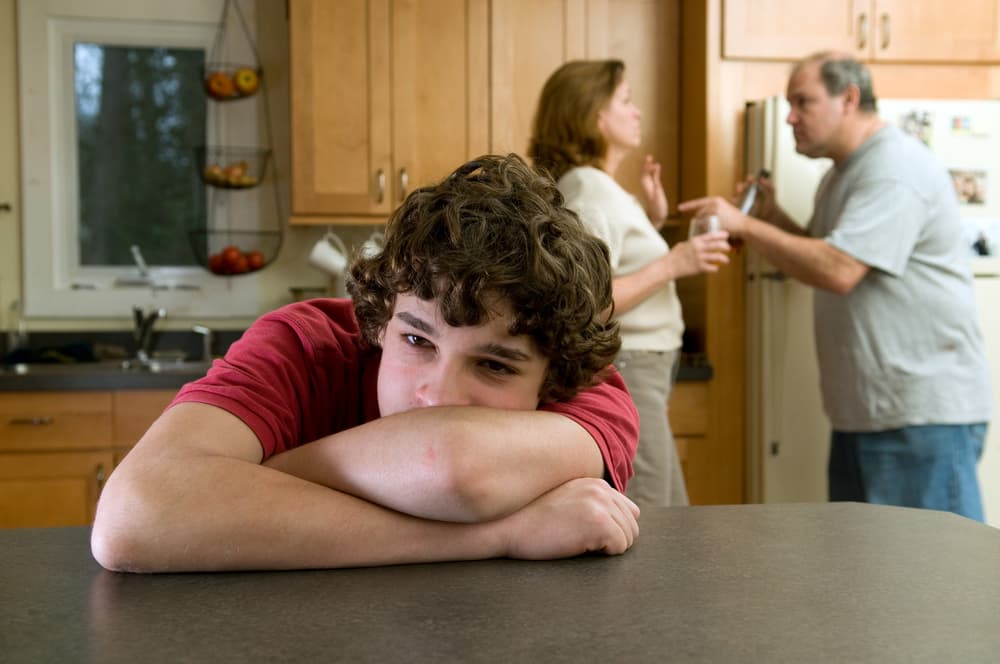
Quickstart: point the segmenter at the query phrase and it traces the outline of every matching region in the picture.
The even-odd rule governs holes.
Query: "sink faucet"
[[[211,362],[214,337],[214,333],[211,328],[201,325],[196,324],[191,327],[193,332],[202,336],[202,349],[201,360],[204,362]]]
[[[147,312],[140,306],[134,306],[133,311],[135,326],[133,332],[133,337],[136,343],[136,357],[141,363],[146,364],[150,361],[152,341],[152,333],[154,325],[158,319],[166,317],[167,313],[164,308],[152,309]]]

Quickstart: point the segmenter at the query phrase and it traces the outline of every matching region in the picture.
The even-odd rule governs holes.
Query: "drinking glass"
[[[716,215],[712,214],[693,218],[690,223],[688,237],[690,239],[697,235],[722,230],[720,218]]]

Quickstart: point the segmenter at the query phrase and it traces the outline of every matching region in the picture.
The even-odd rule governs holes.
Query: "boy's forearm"
[[[468,522],[492,520],[520,509],[544,493],[572,479],[582,477],[601,477],[604,471],[603,460],[595,442],[584,429],[563,415],[534,411],[513,411],[466,407],[422,409],[383,418],[273,457],[265,465],[413,516],[447,521]]]

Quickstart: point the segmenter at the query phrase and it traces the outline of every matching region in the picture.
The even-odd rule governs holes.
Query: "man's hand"
[[[543,560],[569,557],[588,552],[601,552],[611,555],[622,554],[631,547],[639,533],[638,523],[639,509],[631,500],[608,485],[605,481],[593,478],[581,478],[572,480],[544,494],[522,509],[497,522],[506,543],[506,556],[513,558]]]
[[[691,212],[697,217],[714,215],[719,218],[722,229],[734,236],[741,237],[745,232],[748,221],[748,217],[740,212],[731,202],[720,196],[709,196],[682,202],[678,206],[678,210],[685,213]]]

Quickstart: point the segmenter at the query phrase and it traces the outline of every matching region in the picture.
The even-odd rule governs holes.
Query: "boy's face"
[[[507,331],[513,319],[507,304],[493,304],[498,315],[479,327],[451,327],[442,319],[437,301],[424,301],[411,294],[397,295],[393,314],[381,340],[382,356],[378,379],[378,398],[380,413],[384,416],[427,406],[470,405],[530,411],[538,407],[539,395],[548,366],[548,359],[540,354],[529,336],[511,336]]]

